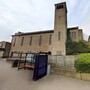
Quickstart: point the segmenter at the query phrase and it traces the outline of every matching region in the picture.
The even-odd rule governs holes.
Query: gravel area
[[[12,69],[11,64],[10,62],[6,62],[5,60],[0,59],[0,90],[90,90],[90,82],[86,81],[84,81],[73,78],[66,77],[58,75],[52,75],[46,76],[43,78],[37,81],[33,81],[32,79],[33,75],[33,71],[29,70],[24,70],[22,69],[18,71],[18,69],[17,68],[13,68]]]

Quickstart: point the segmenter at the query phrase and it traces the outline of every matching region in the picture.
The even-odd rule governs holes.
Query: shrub
[[[84,54],[80,54],[79,56],[75,61],[75,67],[77,72],[86,73],[90,73],[90,54],[88,53]]]
[[[90,51],[90,46],[87,41],[83,40],[81,40],[78,42],[73,41],[69,40],[68,40],[66,44],[66,54],[69,55],[75,55],[83,53],[89,53]]]

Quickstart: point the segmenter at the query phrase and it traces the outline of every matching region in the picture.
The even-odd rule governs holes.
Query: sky
[[[90,0],[0,0],[0,41],[6,41],[11,42],[12,36],[10,35],[12,35],[18,32],[18,31],[23,32],[32,32],[37,31],[50,30],[54,29],[54,16],[55,8],[54,4],[62,2],[66,2],[67,6],[68,14],[67,13],[68,19],[68,27],[72,27],[79,26],[79,28],[83,29],[85,39],[88,35],[90,35],[90,4]]]

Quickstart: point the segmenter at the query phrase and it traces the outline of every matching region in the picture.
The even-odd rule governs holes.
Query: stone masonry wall
[[[54,74],[58,74],[66,76],[75,77],[76,77],[76,71],[74,65],[75,58],[79,56],[54,56],[50,55],[52,56],[48,56],[48,62],[51,66],[51,73]]]

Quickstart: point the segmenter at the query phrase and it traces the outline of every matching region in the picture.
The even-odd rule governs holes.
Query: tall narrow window
[[[74,32],[72,32],[72,40],[74,40]]]
[[[74,32],[74,39],[76,39],[76,32]]]
[[[52,35],[50,33],[49,40],[49,45],[51,45],[52,39]]]
[[[59,30],[58,35],[58,40],[60,40],[60,39],[61,34]]]
[[[42,40],[42,36],[40,34],[39,41],[39,45],[41,45]]]
[[[16,38],[14,37],[13,36],[12,43],[13,47],[14,47],[16,42]]]
[[[30,38],[30,42],[29,44],[31,47],[32,43],[32,36]]]
[[[65,7],[63,5],[59,5],[58,7],[57,5],[57,9],[61,9]]]
[[[23,46],[24,38],[25,37],[22,37],[21,46]]]

